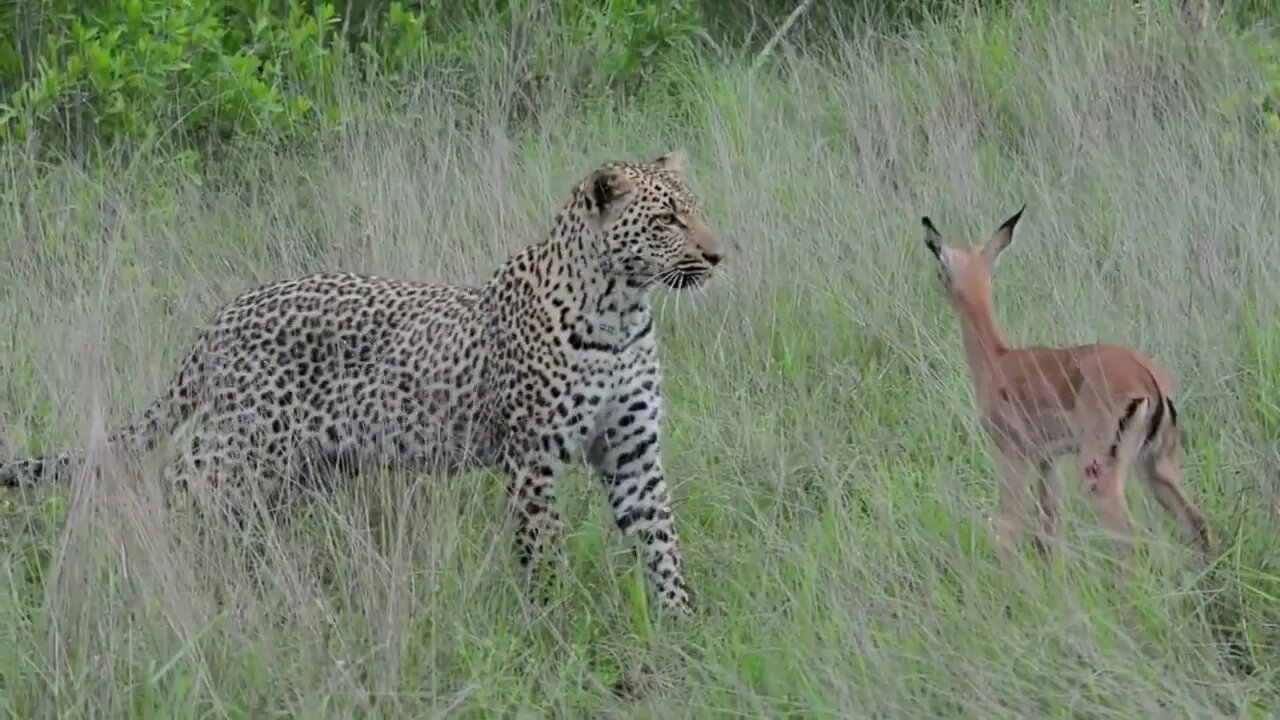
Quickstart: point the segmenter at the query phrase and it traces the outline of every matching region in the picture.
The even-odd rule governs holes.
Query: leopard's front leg
[[[625,536],[638,542],[648,583],[664,608],[679,614],[689,614],[692,610],[682,566],[682,560],[665,478],[661,453],[662,400],[656,362],[642,367],[620,384],[588,455],[588,460],[599,474],[608,496],[616,525]]]
[[[513,506],[516,552],[518,560],[527,573],[535,603],[544,607],[548,602],[550,573],[565,567],[567,560],[559,544],[563,523],[557,501],[557,483],[569,461],[564,434],[551,429],[538,433],[528,433],[514,442],[505,454],[504,469],[509,479],[508,494]]]

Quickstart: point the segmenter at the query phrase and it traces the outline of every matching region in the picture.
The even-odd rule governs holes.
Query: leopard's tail
[[[168,390],[153,402],[136,422],[109,431],[106,442],[113,452],[146,452],[154,448],[163,437],[171,433],[192,414],[196,386],[199,377],[197,355],[193,352],[186,360]],[[53,480],[65,475],[74,463],[81,459],[84,451],[66,451],[38,457],[21,458],[0,462],[0,487],[30,487],[42,481]]]

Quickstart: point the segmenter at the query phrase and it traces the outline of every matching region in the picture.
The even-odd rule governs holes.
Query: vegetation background
[[[1280,712],[1280,481],[1280,284],[1274,272],[1280,229],[1280,5],[1260,0],[1211,5],[1195,23],[1167,1],[812,2],[766,51],[795,4],[773,0],[516,0],[494,1],[18,0],[0,6],[0,457],[87,445],[102,477],[0,498],[0,716],[13,717],[795,716],[800,717],[1267,717]],[[570,476],[563,494],[573,575],[557,617],[525,621],[501,523],[501,481],[486,472],[453,479],[383,476],[314,502],[255,551],[159,509],[155,458],[129,463],[102,453],[103,428],[139,412],[218,305],[257,283],[323,268],[369,271],[428,281],[480,283],[505,255],[542,236],[571,183],[607,159],[652,157],[676,146],[689,150],[691,180],[730,253],[721,276],[701,295],[658,295],[669,404],[667,456],[698,618],[673,626],[647,609],[634,566],[586,472]],[[1142,542],[1134,586],[1111,586],[1106,543],[1073,482],[1061,559],[998,571],[989,540],[995,469],[976,426],[956,326],[920,240],[922,213],[958,241],[979,241],[1024,201],[1030,206],[996,279],[997,312],[1015,343],[1131,341],[1176,373],[1187,438],[1186,482],[1206,508],[1222,548],[1210,571],[1192,571],[1172,525],[1137,491],[1131,494]]]

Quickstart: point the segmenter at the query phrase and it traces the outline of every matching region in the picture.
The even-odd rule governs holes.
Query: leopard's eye
[[[666,225],[680,225],[680,222],[677,216],[673,213],[664,213],[657,216],[656,219],[659,223]]]

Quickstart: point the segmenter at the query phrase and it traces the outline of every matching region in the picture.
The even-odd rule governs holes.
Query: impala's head
[[[612,162],[595,171],[579,185],[578,195],[587,223],[601,239],[603,254],[612,269],[634,286],[647,286],[658,282],[677,289],[702,285],[722,258],[716,235],[704,220],[700,204],[683,180],[684,154],[676,150],[648,162]]]
[[[992,273],[1002,253],[1011,243],[1013,230],[1026,205],[997,228],[984,244],[972,246],[955,246],[947,244],[940,233],[928,217],[921,218],[925,233],[924,240],[926,246],[939,262],[938,276],[944,288],[953,300],[983,296],[989,292]]]

